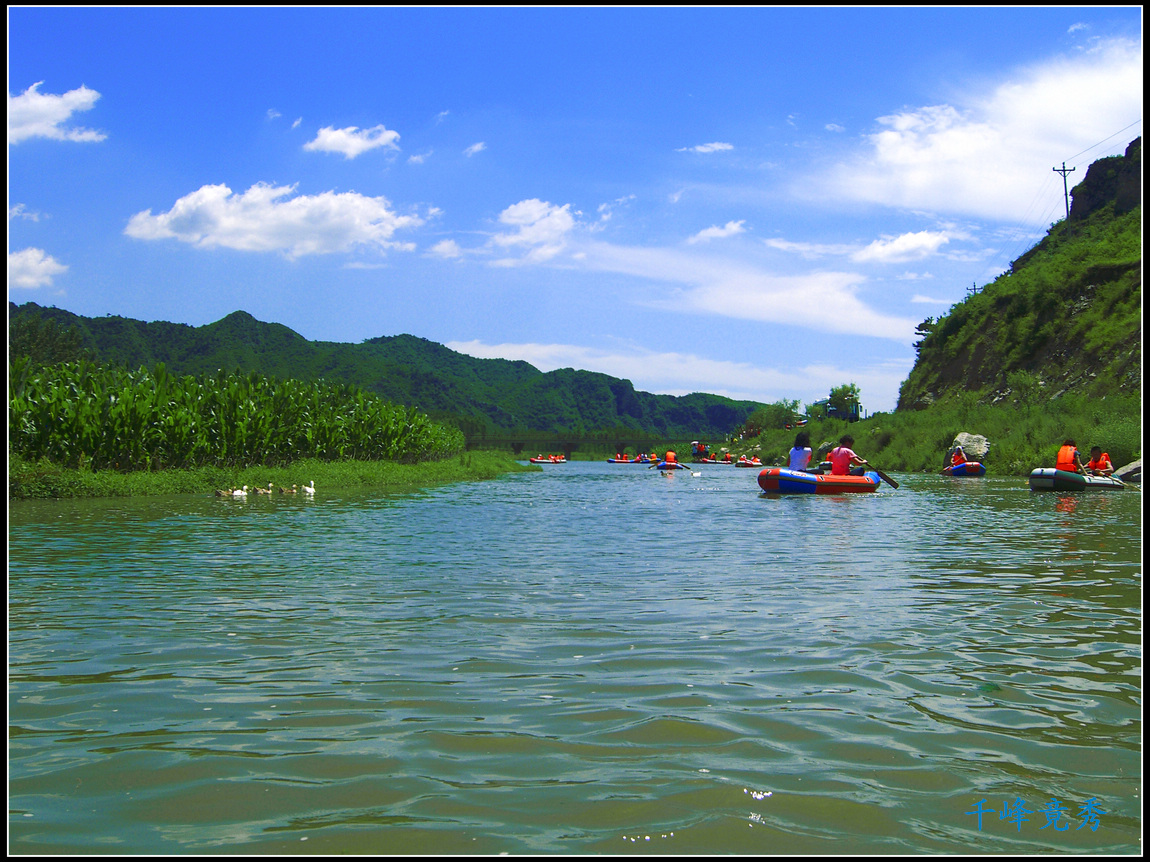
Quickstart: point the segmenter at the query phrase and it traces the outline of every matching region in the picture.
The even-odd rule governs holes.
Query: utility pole
[[[1071,168],[1067,169],[1063,161],[1061,169],[1056,167],[1051,170],[1061,174],[1064,182],[1064,196],[1066,212],[1067,227],[1069,232],[1069,201],[1067,181],[1067,177],[1068,173],[1073,172],[1076,168]]]

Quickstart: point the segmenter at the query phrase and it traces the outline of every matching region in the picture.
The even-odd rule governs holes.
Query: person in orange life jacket
[[[845,435],[839,440],[839,446],[831,450],[828,456],[832,466],[831,475],[863,475],[862,465],[869,464],[866,460],[862,459],[850,448],[854,443],[853,436]]]
[[[1083,467],[1075,441],[1071,439],[1066,439],[1060,449],[1056,461],[1055,469],[1063,471],[1081,473],[1083,472]]]
[[[956,446],[952,453],[951,466],[957,466],[968,462],[963,449],[961,446]]]
[[[1106,476],[1113,474],[1114,470],[1108,454],[1103,452],[1099,446],[1093,446],[1090,451],[1091,459],[1086,465],[1086,471],[1092,474]]]

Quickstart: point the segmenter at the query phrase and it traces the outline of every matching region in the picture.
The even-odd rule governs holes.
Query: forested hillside
[[[282,379],[348,382],[400,404],[416,407],[434,418],[454,419],[470,433],[478,426],[493,431],[590,431],[622,427],[661,436],[726,435],[742,424],[760,404],[700,393],[679,397],[636,391],[630,381],[568,368],[545,373],[523,361],[474,358],[412,335],[371,338],[360,344],[309,341],[284,325],[260,322],[242,310],[201,328],[166,322],[147,322],[114,316],[87,319],[62,309],[9,303],[10,355],[35,353],[45,341],[55,344],[56,359],[85,357],[101,363],[132,368],[151,368],[162,362],[171,375],[215,374],[217,370],[253,372]]]
[[[1081,183],[1073,189],[1074,202],[1069,219],[1055,224],[1040,243],[1016,260],[1009,271],[953,307],[947,315],[920,323],[917,362],[901,389],[897,409],[921,409],[956,392],[980,392],[988,400],[1032,401],[1053,398],[1066,391],[1079,391],[1101,398],[1111,393],[1138,394],[1141,384],[1141,138],[1131,142],[1124,155],[1093,162]]]

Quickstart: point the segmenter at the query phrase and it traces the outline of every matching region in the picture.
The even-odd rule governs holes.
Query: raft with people
[[[1100,490],[1120,488],[1127,488],[1126,484],[1113,476],[1087,474],[1054,468],[1035,468],[1029,475],[1029,486],[1032,491],[1067,491]]]
[[[529,458],[530,463],[535,464],[546,464],[567,463],[567,458],[563,455],[549,455],[545,456],[541,454],[534,457]]]
[[[861,475],[846,475],[814,473],[780,467],[767,467],[758,474],[758,485],[767,494],[824,494],[863,493],[875,491],[883,481],[878,472],[871,470],[866,471]]]
[[[984,476],[986,472],[986,467],[979,462],[971,461],[967,461],[950,465],[944,468],[941,472],[942,475],[956,477],[977,477]]]

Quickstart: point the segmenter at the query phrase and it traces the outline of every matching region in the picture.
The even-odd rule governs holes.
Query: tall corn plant
[[[463,450],[463,436],[457,429],[431,422],[426,415],[388,402],[345,384],[313,383],[220,372],[215,375],[175,377],[160,365],[151,371],[108,368],[84,361],[35,369],[24,359],[15,359],[9,369],[9,437],[12,451],[33,460],[43,457],[66,466],[123,469],[212,466],[233,467],[286,464],[299,458],[418,461],[446,457]]]

